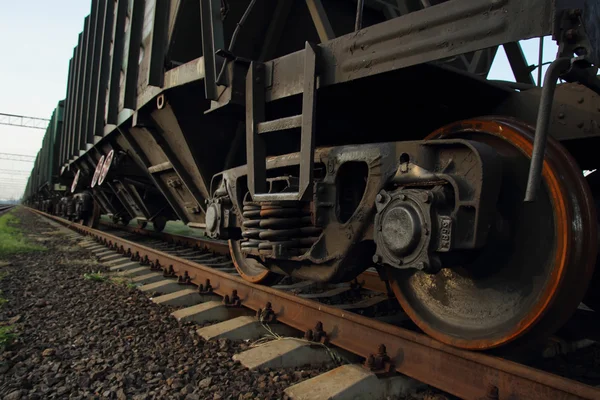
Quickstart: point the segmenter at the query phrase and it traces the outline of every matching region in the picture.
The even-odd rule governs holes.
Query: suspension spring
[[[244,201],[243,206],[243,225],[241,246],[243,250],[250,251],[256,250],[261,254],[282,254],[297,255],[305,253],[314,244],[321,232],[321,228],[315,227],[312,222],[309,203],[305,202],[291,201],[258,202]]]

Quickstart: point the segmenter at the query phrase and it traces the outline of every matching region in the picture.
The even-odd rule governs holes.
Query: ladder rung
[[[292,116],[264,122],[257,124],[257,129],[259,134],[271,132],[280,131],[301,127],[302,123],[302,115],[295,115],[297,116]]]

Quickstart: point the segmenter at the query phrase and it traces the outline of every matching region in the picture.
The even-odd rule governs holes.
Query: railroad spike
[[[188,285],[192,284],[191,279],[191,278],[189,275],[187,270],[185,271],[183,276],[179,276],[178,281],[178,283],[184,285]]]
[[[173,265],[172,264],[168,266],[170,267],[164,269],[163,273],[163,277],[175,277],[176,275]],[[157,262],[158,264],[158,259]]]
[[[385,344],[381,344],[378,346],[378,350],[376,354],[371,354],[364,360],[363,367],[371,371],[377,375],[381,376],[385,376],[391,374],[394,370],[394,366],[390,358],[387,354],[387,350]]]
[[[241,300],[236,289],[235,288],[232,292],[231,297],[228,295],[225,296],[223,300],[223,304],[227,307],[241,307]]]
[[[276,322],[276,316],[272,308],[272,306],[271,302],[267,302],[264,309],[259,308],[257,311],[256,316],[259,321],[259,322],[272,323]]]
[[[329,342],[329,338],[323,328],[323,324],[320,320],[316,324],[314,329],[309,329],[305,331],[304,338],[306,340],[319,343],[326,344]]]
[[[210,279],[206,279],[206,283],[204,285],[200,284],[198,287],[198,290],[199,294],[211,294],[213,293],[213,289],[210,282]]]

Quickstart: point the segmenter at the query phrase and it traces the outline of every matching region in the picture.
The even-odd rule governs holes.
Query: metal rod
[[[543,55],[543,41],[544,37],[540,36],[539,52],[538,61],[538,73],[537,86],[541,86],[542,82],[542,75]]]
[[[534,202],[540,182],[548,132],[548,126],[550,122],[550,116],[554,93],[559,76],[566,72],[571,66],[570,58],[559,58],[551,63],[545,75],[539,106],[537,118],[533,149],[525,197],[525,202]]]
[[[232,53],[234,52],[235,44],[236,44],[239,33],[249,16],[256,3],[256,0],[252,0],[246,9],[239,22],[237,23],[228,47],[228,51]],[[216,80],[216,84],[224,84],[222,81],[226,69],[227,59],[222,65],[219,73]]]
[[[359,31],[362,27],[363,18],[364,0],[358,0],[357,3],[356,19],[355,24],[355,31]]]

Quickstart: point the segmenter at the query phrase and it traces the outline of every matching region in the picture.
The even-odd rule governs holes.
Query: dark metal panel
[[[139,68],[138,62],[140,54],[140,49],[144,18],[144,0],[134,0],[134,2],[131,19],[131,27],[126,75],[125,80],[124,99],[123,108],[135,109]]]
[[[65,165],[68,161],[70,156],[70,144],[72,139],[74,128],[74,113],[75,97],[77,81],[78,61],[79,45],[81,41],[82,34],[79,34],[78,41],[78,45],[74,48],[72,62],[72,70],[70,76],[70,84],[71,86],[68,95],[68,103],[66,115],[67,129],[64,140],[64,148],[61,160],[61,164]]]
[[[273,57],[282,35],[283,30],[290,14],[292,4],[292,0],[279,0],[270,23],[259,58],[259,61],[271,60]]]
[[[89,124],[89,114],[91,95],[91,91],[93,79],[93,71],[97,63],[95,57],[95,48],[97,41],[97,27],[99,20],[99,4],[100,0],[92,0],[92,7],[90,23],[87,35],[84,70],[84,89],[81,110],[81,117],[79,145],[79,150],[87,150],[87,143],[93,143],[93,135],[90,139]]]
[[[116,8],[117,10],[116,21],[114,25],[113,36],[113,51],[110,70],[109,86],[106,119],[106,124],[117,124],[118,114],[120,88],[120,80],[124,53],[125,39],[125,24],[127,16],[127,11],[128,5],[127,0],[118,0]]]
[[[79,154],[80,145],[82,133],[82,116],[83,102],[85,87],[85,68],[87,53],[90,24],[90,16],[86,16],[84,23],[84,30],[81,45],[79,49],[78,76],[77,80],[76,103],[74,112],[75,120],[73,143],[71,145],[70,157],[72,158]]]
[[[60,164],[60,158],[61,144],[65,129],[64,116],[66,100],[60,101],[56,110],[56,116],[57,120],[55,132],[55,136],[52,145],[53,151],[51,159],[49,165],[50,166],[52,182],[54,183],[54,178],[58,175]]]
[[[186,216],[186,212],[182,209],[170,190],[162,179],[156,177],[151,173],[148,174],[154,184],[161,192],[173,210],[182,221],[187,224],[189,220]],[[152,164],[131,134],[126,128],[117,128],[134,151],[133,156],[138,158],[142,164],[146,166],[147,170]]]
[[[99,0],[97,6],[96,22],[91,40],[93,45],[92,56],[91,74],[88,88],[89,96],[89,100],[86,106],[86,143],[93,144],[95,134],[99,133],[101,137],[101,131],[96,132],[96,115],[98,107],[98,92],[100,88],[100,71],[102,63],[106,61],[103,58],[103,45],[105,33],[105,26],[108,17],[112,23],[112,11],[110,18],[107,14],[107,3],[109,2],[114,4],[114,0]]]
[[[446,2],[362,29],[359,35],[351,33],[319,45],[324,64],[319,83],[321,87],[339,83],[455,56],[519,40],[551,34],[552,3],[544,0],[462,0]],[[302,60],[305,52],[301,51],[273,60],[273,85],[267,95],[267,101],[302,93]]]
[[[76,71],[75,76],[73,97],[72,116],[72,130],[69,139],[69,147],[67,157],[67,162],[71,159],[74,154],[75,143],[78,143],[79,129],[78,125],[79,123],[79,113],[81,100],[82,86],[82,74],[83,54],[85,39],[85,29],[89,23],[89,16],[84,19],[84,32],[80,33],[77,49],[77,54]]]
[[[62,128],[59,143],[59,148],[57,158],[57,162],[60,166],[64,162],[65,142],[66,138],[66,134],[68,131],[69,126],[68,121],[68,106],[71,99],[71,95],[73,70],[74,56],[69,62],[68,73],[67,86],[64,111],[64,118],[65,122]]]
[[[110,74],[111,58],[111,46],[116,9],[116,2],[113,0],[103,0],[104,16],[103,23],[101,27],[101,48],[99,52],[100,61],[98,66],[99,70],[97,74],[97,80],[95,83],[95,97],[93,100],[95,107],[90,111],[92,120],[90,130],[94,136],[103,137],[103,132],[106,101],[108,84]]]
[[[162,87],[164,80],[164,70],[167,41],[169,17],[170,0],[160,0],[156,2],[154,14],[154,23],[152,35],[152,39],[150,53],[150,63],[148,71],[148,85],[153,86]]]
[[[213,100],[217,100],[217,87],[216,83],[217,77],[216,73],[217,69],[216,49],[225,49],[224,43],[223,26],[220,14],[220,4],[219,0],[200,0],[201,17],[202,43],[204,61],[205,77],[205,95],[206,99]]]

